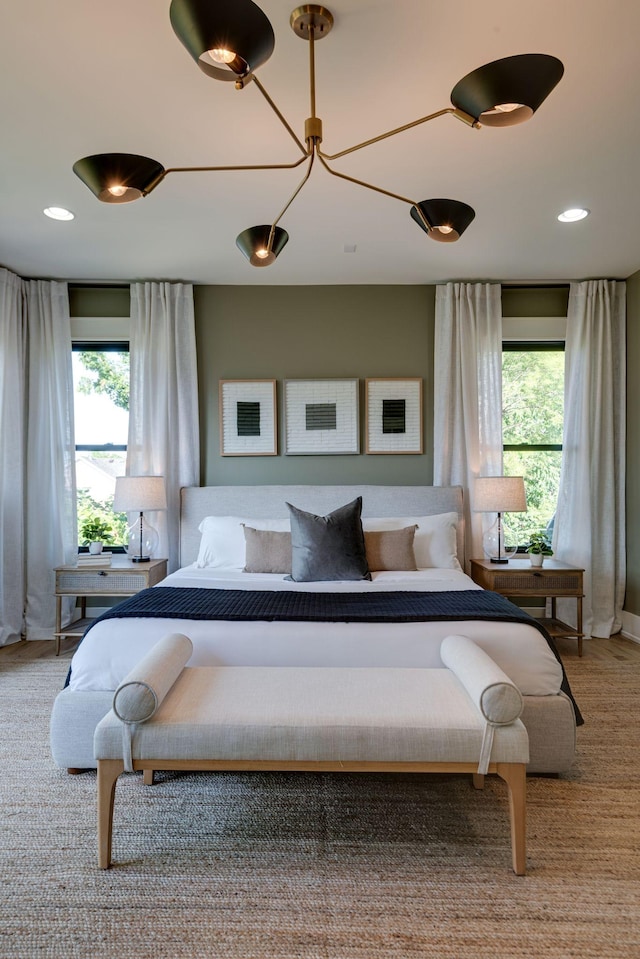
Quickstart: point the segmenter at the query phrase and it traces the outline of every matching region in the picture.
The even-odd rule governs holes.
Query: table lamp
[[[483,546],[485,554],[492,563],[508,563],[509,559],[516,551],[516,545],[505,549],[502,513],[507,512],[526,511],[527,507],[523,476],[492,476],[475,478],[473,511],[497,513],[497,519],[483,536]]]
[[[128,556],[134,563],[149,562],[153,553],[157,548],[159,540],[158,532],[148,523],[144,516],[144,511],[166,510],[167,506],[164,476],[119,476],[116,480],[113,508],[114,512],[139,512],[139,518],[132,523],[128,530]]]

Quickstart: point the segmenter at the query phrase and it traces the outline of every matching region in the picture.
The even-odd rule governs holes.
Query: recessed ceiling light
[[[562,222],[576,222],[583,219],[589,215],[589,210],[582,208],[570,208],[558,215],[557,219]]]
[[[53,219],[67,221],[74,219],[74,214],[70,211],[64,208],[54,206],[48,207],[43,210],[44,214]]]

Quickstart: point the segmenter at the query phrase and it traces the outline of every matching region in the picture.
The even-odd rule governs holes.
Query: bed
[[[440,641],[452,632],[469,636],[484,649],[522,691],[525,706],[522,718],[531,740],[529,772],[560,773],[569,769],[574,759],[577,713],[560,661],[543,632],[530,620],[512,622],[509,602],[476,586],[464,573],[462,490],[458,487],[357,486],[247,486],[187,488],[181,491],[180,568],[155,587],[125,601],[89,629],[73,657],[67,685],[56,697],[51,720],[51,744],[54,761],[63,768],[93,768],[93,730],[110,707],[114,690],[136,662],[163,636],[178,631],[190,636],[195,648],[189,665],[441,667]],[[314,521],[351,507],[360,499],[368,556],[380,547],[372,578],[346,579],[318,578],[313,569],[299,582],[299,561],[292,582],[276,556],[292,528],[315,529]],[[411,538],[415,569],[405,560],[407,536]],[[423,616],[423,606],[435,603],[437,613]],[[330,604],[333,613],[317,612]],[[387,608],[399,603],[400,614]],[[498,610],[492,603],[507,604]]]

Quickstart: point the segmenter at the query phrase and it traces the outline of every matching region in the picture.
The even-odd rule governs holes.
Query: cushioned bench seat
[[[114,709],[97,725],[94,743],[98,769],[99,813],[99,865],[106,869],[110,864],[113,802],[116,778],[125,768],[151,771],[155,769],[241,770],[446,771],[479,773],[496,772],[506,780],[510,790],[514,870],[522,875],[525,865],[524,838],[525,765],[528,760],[528,736],[518,716],[523,704],[519,692],[486,654],[465,637],[448,637],[443,644],[443,658],[449,665],[441,669],[310,667],[183,667],[191,652],[187,637],[173,636],[161,641],[120,686],[114,697]]]

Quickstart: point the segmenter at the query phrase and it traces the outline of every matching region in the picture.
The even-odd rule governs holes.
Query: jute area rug
[[[631,959],[640,955],[639,784],[640,704],[638,666],[587,659],[567,662],[574,691],[585,716],[575,768],[563,779],[531,778],[528,784],[528,876],[520,878],[511,873],[505,786],[491,776],[483,792],[475,792],[466,778],[323,774],[161,774],[159,785],[144,788],[140,775],[123,776],[117,788],[114,833],[114,868],[107,872],[96,869],[95,772],[73,777],[53,765],[48,747],[48,723],[52,700],[63,683],[68,661],[0,662],[0,770],[1,836],[0,955],[3,959],[115,957],[119,959],[227,959],[400,959],[404,957],[515,959]]]

